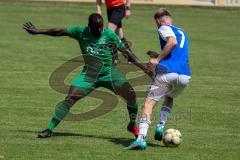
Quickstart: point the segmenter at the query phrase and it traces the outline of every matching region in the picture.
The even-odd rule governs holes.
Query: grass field
[[[240,66],[240,29],[240,9],[219,9],[188,7],[169,7],[173,14],[176,25],[185,29],[191,40],[190,53],[190,60],[192,72],[192,81],[188,89],[176,100],[167,128],[177,128],[183,133],[183,144],[178,148],[167,148],[153,140],[154,129],[158,119],[160,104],[155,108],[155,113],[147,139],[150,144],[146,151],[124,151],[123,148],[133,141],[133,136],[126,131],[127,119],[127,112],[124,101],[120,101],[117,108],[105,115],[88,121],[75,122],[65,121],[55,130],[57,135],[49,139],[36,139],[37,132],[45,128],[48,124],[54,110],[54,106],[65,97],[65,94],[59,93],[49,87],[49,77],[56,68],[67,60],[78,56],[80,51],[77,42],[69,38],[56,38],[44,36],[30,36],[22,28],[22,24],[27,21],[31,21],[37,26],[42,28],[63,27],[81,24],[87,25],[87,16],[96,9],[94,4],[39,3],[16,3],[4,1],[0,1],[0,75],[0,118],[0,159],[9,160],[15,159],[20,160],[42,160],[97,159],[142,160],[140,159],[161,160],[238,160],[240,156],[240,97]],[[133,16],[128,20],[124,20],[125,33],[127,37],[133,44],[133,49],[143,61],[147,61],[148,57],[144,53],[149,50],[159,50],[159,44],[155,24],[152,18],[155,11],[159,6],[134,6],[132,10]],[[86,98],[75,105],[72,112],[77,113],[84,112],[97,106],[101,101],[93,98]],[[67,84],[77,74],[77,70],[66,80]],[[139,103],[143,103],[143,98],[139,98]],[[138,88],[144,90],[144,86]]]

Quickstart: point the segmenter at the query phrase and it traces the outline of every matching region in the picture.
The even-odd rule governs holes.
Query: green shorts
[[[94,89],[99,87],[103,87],[112,90],[116,95],[117,93],[115,89],[117,87],[118,87],[122,86],[124,83],[128,83],[125,78],[121,75],[115,67],[113,67],[112,69],[111,67],[111,72],[107,74],[93,75],[93,76],[91,75],[85,74],[87,73],[83,71],[77,76],[75,78],[72,82],[72,86],[79,88],[82,91],[87,95],[88,94]],[[94,78],[92,77],[94,76]]]

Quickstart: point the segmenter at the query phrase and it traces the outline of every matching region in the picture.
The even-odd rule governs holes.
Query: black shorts
[[[123,5],[121,6],[108,9],[107,10],[108,21],[114,24],[119,28],[123,27],[122,26],[121,20],[124,18],[125,12],[125,5]]]

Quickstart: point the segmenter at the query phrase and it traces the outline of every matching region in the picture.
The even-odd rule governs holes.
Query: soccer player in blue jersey
[[[152,110],[155,105],[159,100],[164,99],[164,101],[161,110],[159,123],[157,124],[154,136],[155,140],[162,141],[163,131],[165,125],[171,109],[173,105],[173,99],[179,95],[184,89],[188,84],[191,78],[190,75],[190,70],[188,60],[188,51],[189,41],[187,36],[183,29],[173,26],[173,21],[170,12],[166,9],[162,8],[154,14],[154,18],[157,24],[161,50],[160,54],[152,51],[148,51],[147,54],[154,58],[148,62],[149,67],[155,67],[156,74],[154,81],[150,85],[148,89],[147,96],[145,102],[143,106],[142,114],[139,126],[139,134],[137,140],[135,141],[128,147],[125,149],[146,149],[147,145],[145,138],[147,134],[148,129],[151,123],[151,118]]]

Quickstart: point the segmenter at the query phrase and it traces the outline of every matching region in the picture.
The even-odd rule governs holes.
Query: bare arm
[[[173,50],[171,49],[174,49],[177,44],[177,41],[175,37],[168,37],[167,39],[167,43],[157,58],[158,62],[159,62],[165,57]]]
[[[148,51],[146,54],[150,56],[152,58],[156,58],[160,55],[156,52],[154,51]]]
[[[29,33],[34,35],[37,34],[42,34],[52,36],[67,36],[67,30],[65,29],[38,29],[30,22],[26,23],[23,26],[24,29]]]
[[[135,55],[135,54],[130,51],[129,49],[125,48],[123,49],[119,49],[124,55],[128,60],[141,69],[147,74],[148,74],[151,79],[154,79],[154,75],[152,71],[150,70],[144,65],[143,64]]]
[[[175,37],[167,37],[167,43],[163,49],[160,53],[156,58],[157,59],[151,59],[148,64],[151,65],[156,65],[165,57],[172,51],[177,44],[177,41]]]
[[[96,0],[96,10],[98,14],[102,15],[102,11],[101,7],[102,3],[102,0]]]

